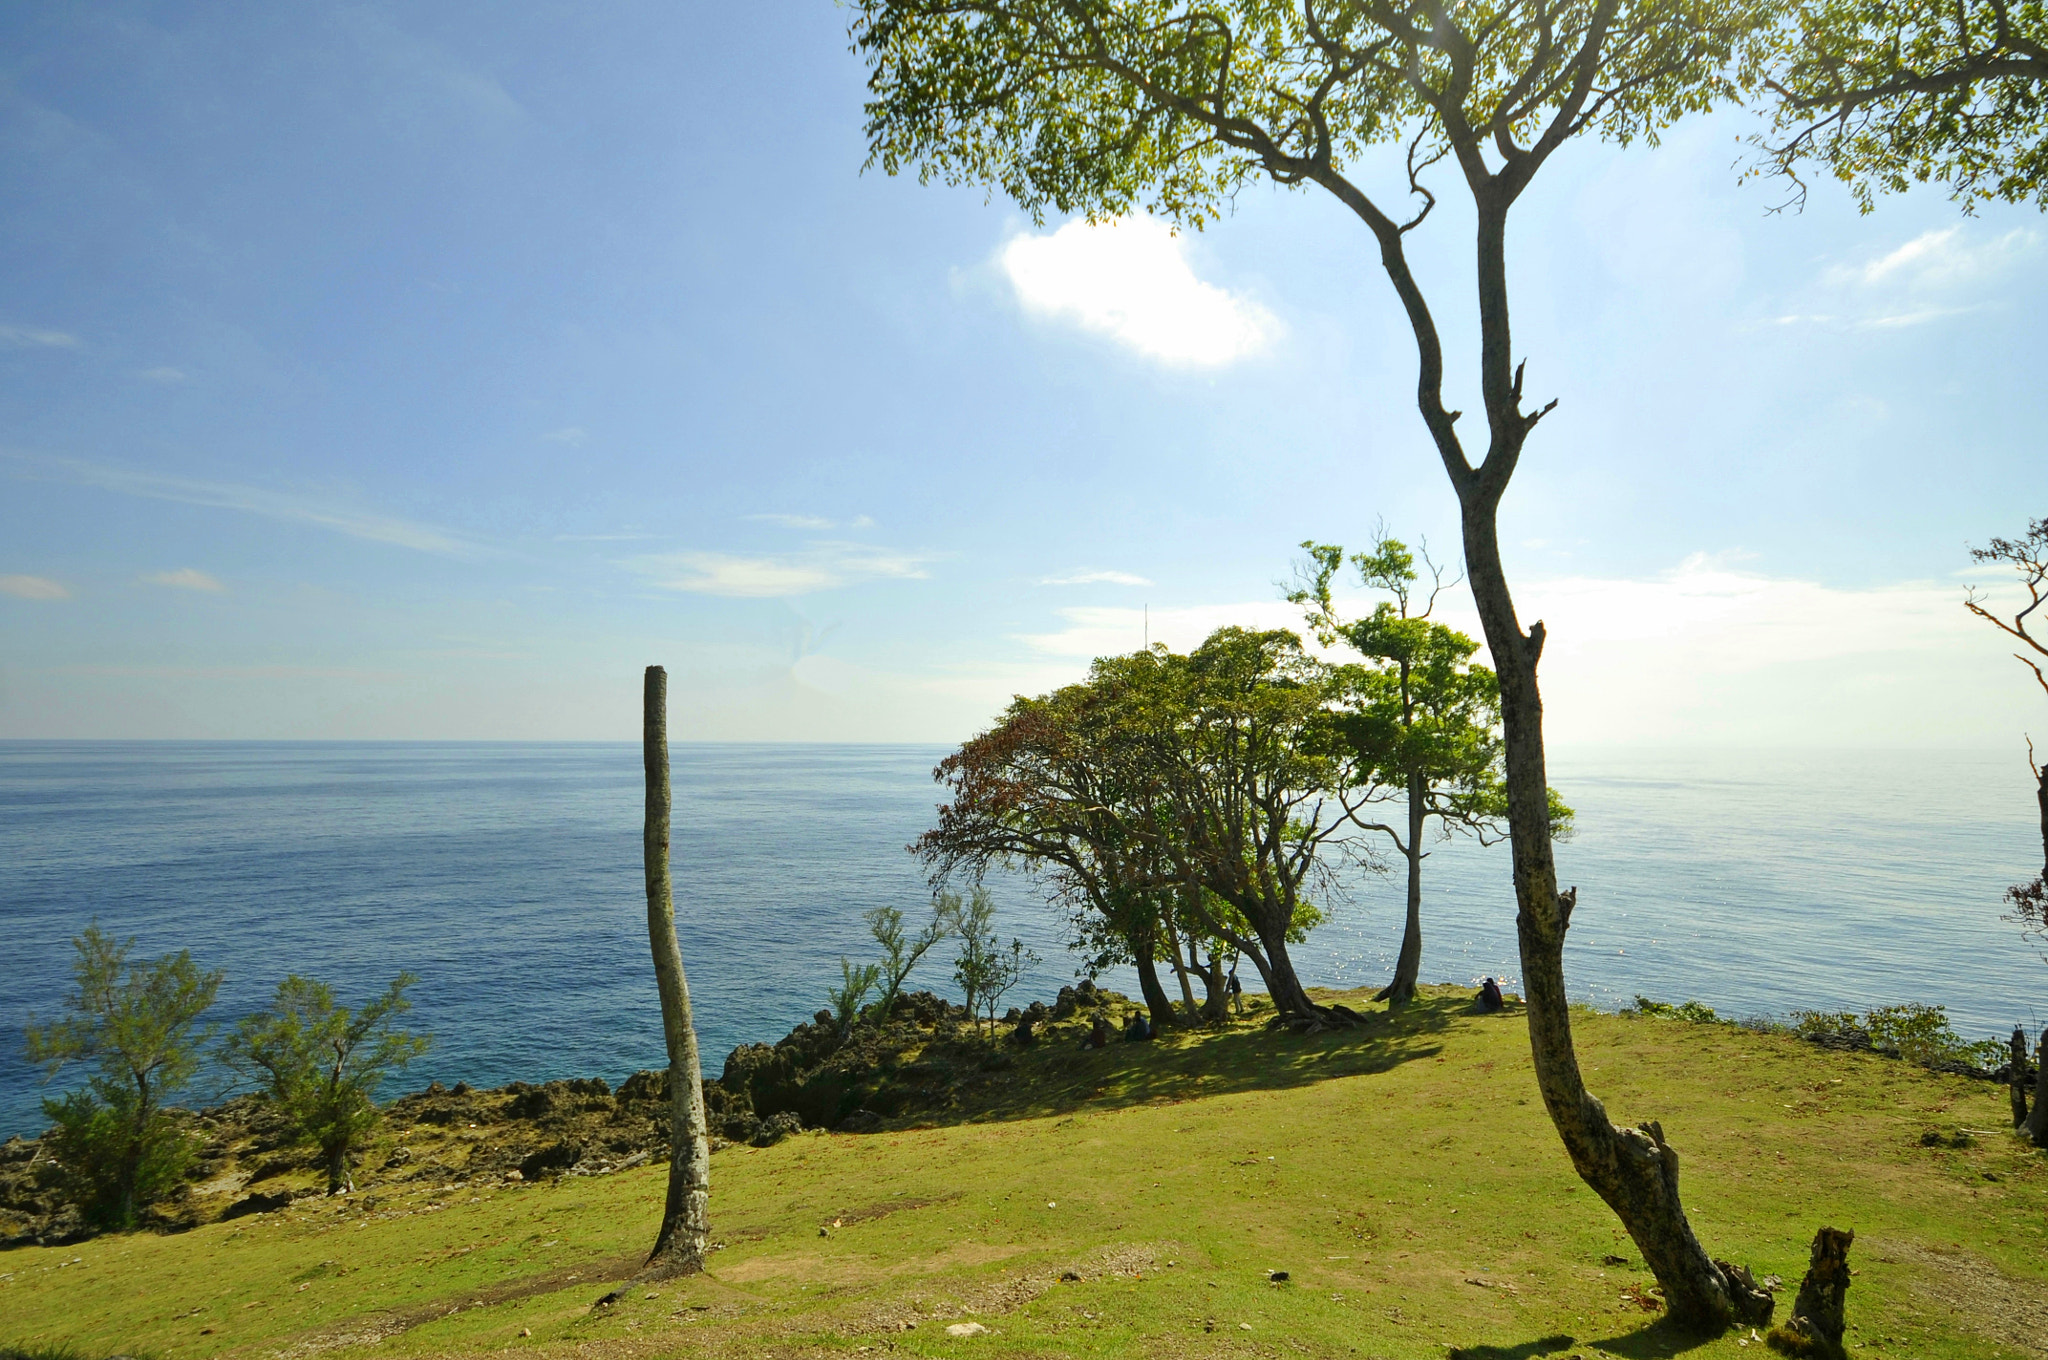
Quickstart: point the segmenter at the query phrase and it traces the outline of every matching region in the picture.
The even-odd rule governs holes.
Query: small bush
[[[43,1112],[54,1124],[44,1140],[53,1164],[52,1175],[66,1197],[94,1227],[119,1229],[133,1226],[136,1212],[178,1189],[197,1153],[198,1142],[159,1111],[136,1112],[134,1099],[110,1083],[96,1079],[85,1089],[43,1103]]]
[[[1954,1032],[1943,1007],[1909,1003],[1873,1009],[1860,1017],[1848,1012],[1793,1011],[1791,1016],[1793,1033],[1802,1039],[1841,1046],[1865,1047],[1927,1066],[1958,1064],[1982,1070],[1993,1070],[2006,1060],[2006,1048],[1995,1040],[1966,1041]]]
[[[1670,1018],[1692,1023],[1722,1023],[1713,1009],[1695,1000],[1688,1000],[1680,1005],[1658,1002],[1638,994],[1632,1007],[1623,1012],[1646,1017]]]
[[[1946,1062],[1958,1062],[1982,1069],[1996,1068],[2006,1057],[2005,1047],[1993,1040],[1966,1042],[1952,1030],[1944,1007],[1907,1004],[1880,1008],[1866,1013],[1863,1023],[1870,1034],[1873,1047],[1925,1065]]]

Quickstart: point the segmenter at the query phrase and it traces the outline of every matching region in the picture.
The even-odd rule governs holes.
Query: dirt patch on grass
[[[896,1213],[955,1202],[964,1196],[958,1193],[932,1198],[917,1198],[913,1197],[893,1198],[834,1216],[834,1226],[854,1225],[881,1219]]]
[[[798,1278],[813,1284],[849,1284],[907,1274],[931,1273],[998,1262],[1030,1250],[1022,1245],[1002,1245],[974,1242],[958,1242],[939,1252],[879,1266],[866,1258],[827,1260],[814,1253],[800,1252],[760,1256],[715,1271],[716,1278],[740,1285],[784,1278]]]
[[[1873,1253],[1886,1260],[1913,1264],[1922,1273],[1910,1283],[1913,1291],[1929,1302],[1946,1307],[1972,1330],[2030,1356],[2048,1357],[2048,1301],[2037,1282],[2016,1281],[1976,1254],[1958,1247],[1930,1247],[1904,1241],[1879,1239],[1871,1242]]]
[[[356,1316],[309,1333],[272,1352],[274,1360],[296,1360],[354,1346],[373,1345],[427,1323],[476,1307],[513,1302],[582,1284],[591,1288],[593,1300],[606,1283],[628,1277],[639,1268],[644,1258],[636,1254],[471,1290],[403,1309],[377,1311]]]

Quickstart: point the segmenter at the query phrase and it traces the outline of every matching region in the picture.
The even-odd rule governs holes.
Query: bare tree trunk
[[[672,1108],[672,1150],[666,1202],[656,1244],[636,1280],[643,1282],[702,1270],[708,1244],[709,1140],[699,1054],[686,978],[676,932],[669,860],[671,793],[666,728],[666,677],[664,668],[650,665],[645,672],[643,735],[646,794],[644,849],[649,934],[669,1060],[669,1089]]]
[[[328,1195],[334,1195],[353,1187],[348,1165],[348,1147],[345,1142],[324,1149],[324,1159],[328,1180]]]
[[[1205,996],[1200,1013],[1205,1021],[1219,1021],[1225,1017],[1228,1004],[1228,992],[1223,963],[1220,955],[1212,951],[1208,963],[1201,966],[1200,973],[1205,989]]]
[[[1158,978],[1154,956],[1156,937],[1148,935],[1134,941],[1133,953],[1142,993],[1154,1028],[1172,1028],[1180,1022],[1174,1010],[1171,1001]]]
[[[1393,980],[1374,999],[1387,1001],[1393,1007],[1413,1001],[1418,981],[1422,948],[1421,913],[1421,842],[1425,819],[1425,782],[1420,774],[1410,774],[1407,787],[1408,817],[1407,840],[1403,847],[1407,868],[1406,918],[1402,943]]]
[[[1682,1325],[1719,1330],[1736,1321],[1758,1324],[1768,1321],[1773,1301],[1742,1269],[1712,1260],[1695,1237],[1679,1200],[1677,1153],[1665,1142],[1660,1124],[1652,1120],[1635,1129],[1612,1124],[1602,1103],[1586,1090],[1576,1059],[1562,962],[1563,946],[1577,890],[1559,894],[1552,850],[1540,695],[1536,672],[1544,634],[1539,622],[1525,635],[1517,620],[1499,556],[1495,527],[1496,496],[1462,494],[1467,569],[1500,681],[1520,955],[1534,1067],[1546,1106],[1578,1174],[1615,1211],[1663,1289],[1673,1319]]]
[[[2009,1041],[2010,1060],[2009,1073],[2009,1087],[2013,1125],[2016,1130],[2027,1127],[2028,1107],[2026,1076],[2028,1068],[2026,1039],[2023,1028],[2016,1026]]]
[[[2044,1028],[2035,1052],[2036,1082],[2034,1096],[2034,1107],[2024,1127],[2035,1147],[2048,1148],[2048,1028]]]
[[[2035,768],[2037,783],[2037,799],[2040,810],[2043,857],[2042,879],[2048,880],[2048,763]]]
[[[1181,938],[1170,915],[1162,915],[1169,951],[1169,959],[1180,988],[1188,1017],[1192,1018],[1197,1012],[1189,977],[1190,965],[1193,961],[1193,951],[1190,945],[1188,961],[1183,959]]]
[[[1785,1354],[1831,1360],[1844,1360],[1843,1336],[1846,1329],[1846,1292],[1852,1280],[1846,1257],[1855,1232],[1823,1227],[1818,1231],[1810,1249],[1810,1263],[1786,1323],[1775,1329],[1765,1338],[1771,1348]]]
[[[1309,998],[1292,965],[1283,929],[1270,930],[1262,912],[1254,925],[1266,957],[1261,969],[1273,1002],[1281,1014],[1310,1022],[1312,1027],[1326,1020],[1335,1021],[1335,1017]]]

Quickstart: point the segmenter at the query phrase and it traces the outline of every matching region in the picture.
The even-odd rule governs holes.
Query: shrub
[[[427,1050],[429,1039],[396,1029],[392,1022],[411,1007],[403,992],[418,979],[411,973],[401,973],[383,995],[352,1011],[336,1004],[331,986],[293,974],[280,984],[270,1009],[243,1019],[222,1049],[223,1060],[233,1069],[262,1081],[266,1097],[290,1120],[295,1136],[318,1147],[327,1171],[330,1194],[351,1186],[350,1158],[380,1119],[373,1095],[384,1078]]]
[[[1994,1069],[2006,1060],[2006,1048],[1995,1040],[1967,1041],[1955,1033],[1943,1007],[1908,1003],[1874,1009],[1859,1017],[1849,1012],[1794,1011],[1791,1015],[1793,1033],[1810,1041],[1869,1048],[1927,1066],[1959,1064],[1983,1070]]]
[[[1695,1000],[1689,1000],[1679,1005],[1658,1002],[1638,994],[1632,1008],[1625,1009],[1624,1013],[1648,1017],[1670,1018],[1692,1023],[1722,1023],[1713,1009]]]
[[[163,1099],[190,1083],[207,1035],[197,1030],[199,1019],[212,1004],[223,974],[198,970],[188,951],[130,963],[134,938],[118,942],[93,923],[73,942],[75,991],[66,997],[64,1019],[27,1026],[26,1057],[55,1073],[72,1060],[92,1061],[99,1069],[82,1090],[42,1102],[44,1114],[53,1121],[52,1145],[59,1189],[95,1227],[118,1229],[133,1227],[144,1209],[177,1185],[194,1154],[190,1139],[163,1113]]]

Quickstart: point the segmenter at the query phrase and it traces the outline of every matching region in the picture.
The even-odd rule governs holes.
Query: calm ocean
[[[181,948],[228,975],[215,1014],[229,1020],[259,1006],[287,971],[310,973],[359,998],[405,968],[421,975],[411,1022],[435,1035],[435,1048],[402,1085],[625,1074],[664,1061],[644,928],[637,744],[320,744],[0,742],[0,1136],[41,1129],[37,1098],[52,1091],[21,1057],[22,1023],[55,1013],[68,983],[69,938],[94,917],[150,954]],[[2019,753],[1565,751],[1553,755],[1552,779],[1579,811],[1580,834],[1558,852],[1564,881],[1582,889],[1567,961],[1575,995],[1610,1008],[1640,993],[1743,1015],[1914,1001],[1946,1005],[1965,1034],[1989,1037],[2048,1013],[2048,966],[1999,916],[2002,887],[2033,871],[2039,849],[2031,788]],[[841,954],[867,953],[862,911],[889,902],[916,913],[927,896],[904,846],[930,823],[938,747],[701,744],[675,748],[677,913],[710,1076],[736,1042],[773,1038],[820,1006]],[[1507,853],[1456,840],[1426,860],[1425,981],[1516,975]],[[1377,984],[1390,973],[1401,907],[1398,880],[1360,878],[1296,958],[1311,984]],[[1005,925],[1046,958],[1023,994],[1047,996],[1074,972],[1055,917],[1023,880],[996,885]],[[951,991],[944,959],[926,965],[911,983]]]

